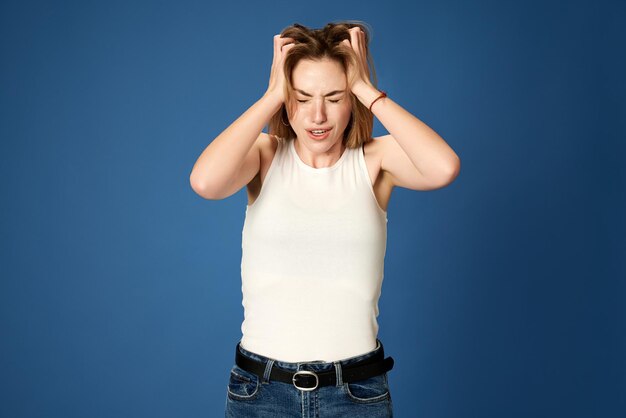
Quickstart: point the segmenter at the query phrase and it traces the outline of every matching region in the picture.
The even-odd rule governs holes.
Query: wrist
[[[353,89],[353,92],[365,107],[369,108],[372,103],[376,98],[380,96],[382,92],[377,89],[372,85],[362,82],[355,85]]]
[[[264,94],[262,98],[265,101],[269,103],[277,110],[284,104],[284,98],[282,92],[280,93],[273,91],[268,90]]]

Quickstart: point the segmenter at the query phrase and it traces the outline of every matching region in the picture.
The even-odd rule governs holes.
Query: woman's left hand
[[[347,75],[349,80],[353,79],[354,80],[350,87],[351,91],[355,94],[355,87],[362,87],[365,85],[373,87],[370,78],[366,46],[365,34],[360,27],[356,26],[349,30],[351,39],[342,41],[342,42],[353,49],[357,56],[357,68],[350,64]]]

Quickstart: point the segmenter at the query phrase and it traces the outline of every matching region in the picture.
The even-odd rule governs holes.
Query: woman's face
[[[333,60],[325,59],[321,61],[314,61],[307,59],[302,59],[297,64],[292,73],[292,82],[296,103],[296,109],[289,121],[296,134],[299,141],[313,151],[326,152],[336,144],[340,147],[345,129],[350,120],[352,106],[345,73],[340,63]],[[315,130],[329,130],[319,135],[314,134]]]

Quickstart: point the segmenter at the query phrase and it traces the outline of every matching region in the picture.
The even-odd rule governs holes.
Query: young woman
[[[324,28],[313,30],[295,23],[274,37],[274,55],[267,92],[202,151],[189,178],[194,191],[206,199],[224,199],[247,185],[248,202],[242,236],[242,284],[244,319],[227,390],[226,417],[348,416],[391,417],[393,411],[387,373],[394,366],[392,357],[385,358],[382,343],[378,338],[378,301],[381,291],[386,244],[387,206],[394,186],[423,191],[441,188],[452,182],[459,172],[460,159],[438,134],[396,103],[370,81],[369,66],[376,75],[368,49],[369,32],[364,24],[352,21],[327,24]],[[390,134],[372,139],[374,114]],[[268,133],[261,132],[269,124]]]

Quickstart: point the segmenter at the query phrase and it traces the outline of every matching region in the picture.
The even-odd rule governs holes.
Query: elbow
[[[453,182],[458,176],[460,172],[460,159],[456,155],[452,160],[452,161],[446,164],[442,170],[437,183],[436,188],[439,188],[447,186]]]
[[[203,198],[207,200],[219,200],[223,199],[228,196],[223,190],[216,187],[211,186],[205,182],[197,180],[192,175],[190,178],[190,185],[193,191],[197,194]]]
[[[454,161],[450,164],[448,172],[450,173],[451,182],[452,181],[458,176],[460,172],[461,162],[459,157],[455,155]]]
[[[193,191],[198,195],[205,199],[210,200],[216,199],[216,196],[214,196],[204,182],[202,182],[194,177],[193,173],[191,173],[189,181],[190,181],[190,185]]]
[[[190,185],[193,191],[200,196],[206,199],[208,198],[206,193],[204,185],[195,178],[192,173],[189,180],[190,181]]]

